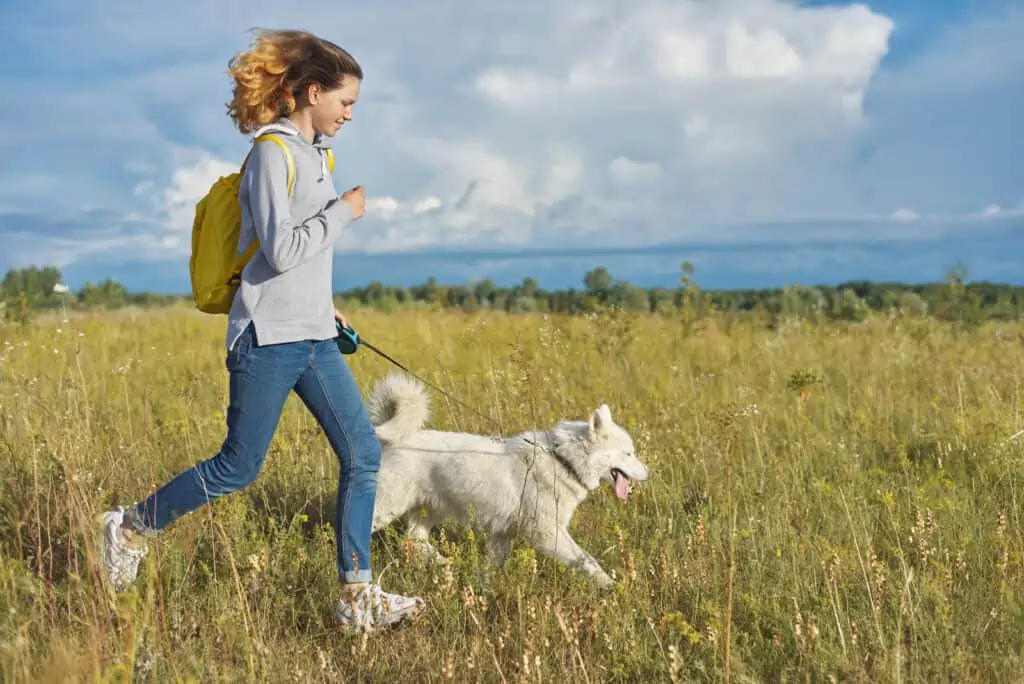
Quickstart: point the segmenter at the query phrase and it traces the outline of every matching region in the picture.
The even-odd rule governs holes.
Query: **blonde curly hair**
[[[280,117],[290,115],[310,84],[314,83],[328,89],[340,86],[346,76],[362,80],[363,72],[357,61],[346,51],[337,45],[307,32],[295,30],[259,30],[250,50],[236,54],[230,61],[228,72],[234,81],[232,100],[227,105],[228,113],[241,133],[248,134]]]

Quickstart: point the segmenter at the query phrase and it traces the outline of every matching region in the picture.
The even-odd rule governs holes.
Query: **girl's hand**
[[[338,322],[344,327],[349,327],[347,321],[346,317],[335,307],[335,317]]]
[[[362,186],[357,186],[341,194],[342,200],[349,204],[352,210],[354,218],[358,219],[365,213],[365,193]]]

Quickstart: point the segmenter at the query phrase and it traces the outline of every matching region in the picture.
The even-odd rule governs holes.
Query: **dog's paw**
[[[428,542],[421,540],[415,540],[413,543],[413,552],[420,560],[428,564],[432,563],[442,565],[450,564],[451,560],[440,552],[432,545]]]

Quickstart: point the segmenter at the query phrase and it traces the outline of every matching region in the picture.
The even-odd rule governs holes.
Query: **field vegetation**
[[[367,638],[340,635],[327,620],[337,594],[332,518],[337,464],[325,438],[296,397],[290,398],[260,478],[250,487],[180,521],[152,545],[133,590],[115,597],[100,582],[95,516],[113,504],[134,502],[172,474],[216,452],[224,435],[226,391],[222,318],[200,314],[178,302],[155,308],[51,309],[0,327],[0,681],[596,682],[787,681],[1017,681],[1024,668],[1024,549],[1021,532],[1024,325],[965,314],[940,318],[913,307],[861,312],[852,320],[774,311],[725,311],[686,289],[676,304],[656,311],[633,311],[593,301],[582,313],[524,313],[428,305],[383,311],[349,301],[344,310],[363,335],[426,379],[495,418],[505,434],[586,414],[603,401],[631,432],[653,477],[622,504],[606,486],[579,507],[572,534],[618,581],[612,590],[596,590],[583,576],[518,546],[502,569],[488,566],[483,540],[456,526],[435,534],[452,563],[431,566],[409,552],[397,527],[373,539],[374,566],[388,589],[425,596],[429,608],[416,625]],[[432,427],[494,433],[493,424],[434,393]],[[348,358],[364,390],[393,367],[365,348]]]

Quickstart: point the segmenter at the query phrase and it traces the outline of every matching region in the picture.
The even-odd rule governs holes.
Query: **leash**
[[[342,354],[348,355],[356,352],[360,346],[364,346],[434,390],[485,419],[500,430],[500,424],[493,418],[453,396],[449,393],[424,379],[415,373],[383,351],[360,336],[356,330],[350,326],[342,326],[339,321],[336,326],[339,332],[338,344]]]
[[[343,326],[336,318],[336,327],[338,332],[337,343],[342,354],[347,355],[354,354],[361,345],[366,347],[432,389],[486,420],[497,428],[499,436],[501,433],[501,427],[497,420],[475,408],[412,372],[405,366],[377,347],[360,336],[356,330],[349,325]],[[586,485],[577,471],[565,457],[554,449],[537,443],[529,438],[523,437],[523,441],[552,455],[573,477],[580,485],[587,489]]]

